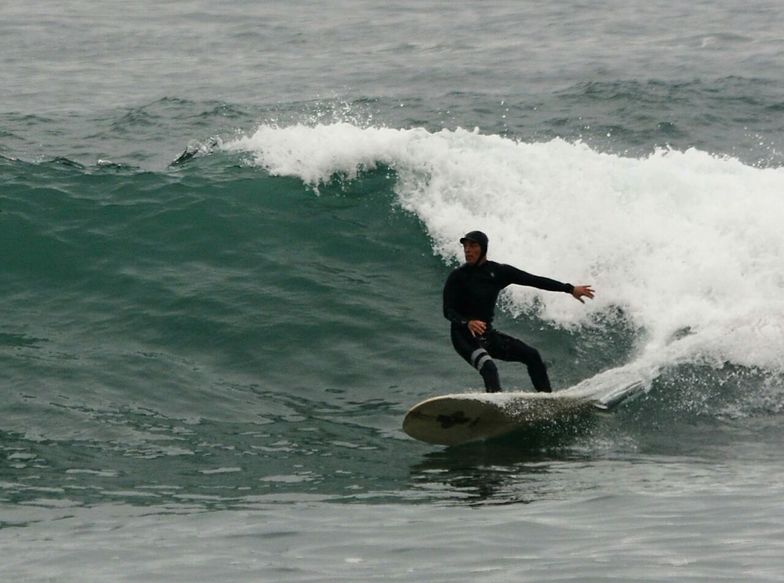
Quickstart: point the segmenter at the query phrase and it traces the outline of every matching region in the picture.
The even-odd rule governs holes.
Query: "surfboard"
[[[547,422],[567,422],[598,410],[609,411],[630,396],[639,392],[643,385],[635,383],[611,393],[601,400],[578,393],[571,393],[567,390],[555,393],[510,392],[494,393],[461,393],[433,397],[419,403],[408,411],[403,421],[403,431],[411,437],[427,443],[452,446],[502,436],[517,430],[528,428]]]

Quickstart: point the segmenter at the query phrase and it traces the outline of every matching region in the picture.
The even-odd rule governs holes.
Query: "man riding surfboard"
[[[583,304],[583,297],[594,298],[594,291],[590,285],[575,286],[544,277],[533,275],[506,264],[501,264],[487,259],[488,237],[482,231],[471,231],[460,239],[464,252],[466,263],[452,271],[448,277],[443,290],[443,314],[451,323],[451,341],[458,354],[480,372],[487,392],[501,392],[501,386],[496,365],[494,359],[520,362],[526,365],[534,387],[539,392],[552,392],[546,367],[538,351],[520,340],[495,330],[492,324],[495,306],[500,291],[511,284],[529,286],[544,290],[569,293]]]

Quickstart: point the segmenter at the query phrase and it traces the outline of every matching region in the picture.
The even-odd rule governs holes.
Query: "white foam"
[[[618,306],[646,333],[634,374],[665,364],[684,362],[732,363],[781,372],[784,366],[784,169],[759,169],[693,149],[683,152],[662,150],[642,159],[599,153],[583,144],[557,140],[531,144],[460,129],[430,133],[422,129],[363,128],[345,123],[318,126],[260,127],[254,135],[224,145],[225,149],[250,151],[256,163],[272,174],[296,176],[315,187],[338,174],[350,178],[381,163],[393,167],[399,178],[396,189],[401,204],[422,219],[434,243],[434,250],[449,262],[460,261],[459,235],[478,228],[490,235],[490,257],[526,270],[576,284],[593,283],[598,298],[584,307],[566,296],[517,287],[510,291],[508,307],[512,312],[539,310],[542,317],[564,328],[589,322],[592,314]]]

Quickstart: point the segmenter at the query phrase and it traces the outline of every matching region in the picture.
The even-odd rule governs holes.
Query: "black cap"
[[[460,239],[460,243],[464,245],[466,241],[471,241],[475,242],[479,244],[482,251],[482,256],[485,256],[487,252],[489,239],[486,234],[480,231],[472,231],[467,233]]]

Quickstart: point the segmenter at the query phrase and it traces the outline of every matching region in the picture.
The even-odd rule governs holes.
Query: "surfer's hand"
[[[572,293],[573,297],[582,303],[584,303],[583,297],[586,297],[590,299],[594,298],[595,293],[590,285],[582,285],[578,286],[574,286]]]
[[[474,337],[481,336],[485,334],[488,325],[484,322],[479,320],[470,320],[467,324],[469,330]]]

